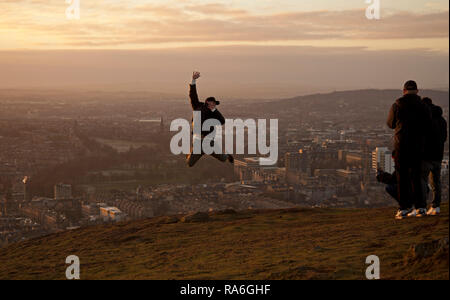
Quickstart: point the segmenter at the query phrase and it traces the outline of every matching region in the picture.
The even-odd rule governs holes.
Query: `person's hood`
[[[433,105],[431,110],[432,112],[433,119],[434,118],[442,117],[443,113],[443,111],[441,107],[436,105]]]

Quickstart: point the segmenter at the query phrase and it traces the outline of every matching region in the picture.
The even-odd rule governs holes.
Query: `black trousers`
[[[416,209],[422,208],[426,208],[426,201],[423,196],[422,167],[422,162],[408,159],[403,159],[400,157],[395,158],[397,180],[398,186],[398,200],[400,205],[400,209],[404,210],[412,208],[414,205]]]
[[[194,154],[193,151],[193,145],[191,145],[191,148],[190,153],[186,158],[186,162],[189,167],[193,167],[200,159],[203,155],[206,155],[203,152],[203,150],[201,154]],[[228,158],[228,155],[226,154],[220,154],[212,153],[211,156],[217,159],[222,162],[226,162]],[[214,145],[214,141],[212,141],[211,144],[212,148]],[[203,138],[202,141],[203,143]]]
[[[433,199],[432,206],[435,208],[440,207],[441,203],[442,194],[441,187],[441,169],[442,161],[424,161],[422,165],[422,175],[423,187],[428,187],[428,183],[430,183],[432,189],[433,195]],[[427,197],[425,197],[426,202]]]

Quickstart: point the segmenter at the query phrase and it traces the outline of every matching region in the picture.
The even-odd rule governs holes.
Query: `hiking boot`
[[[440,207],[433,208],[435,207],[430,207],[430,208],[427,213],[428,216],[436,216],[440,214]]]
[[[414,209],[409,209],[403,210],[399,209],[395,217],[395,219],[400,220],[404,219],[408,217],[409,217],[409,215],[413,210]]]
[[[228,154],[228,158],[227,156],[228,161],[232,164],[234,164],[234,157],[232,155]]]
[[[423,217],[427,215],[427,212],[425,208],[420,208],[418,209],[414,209],[409,215],[408,213],[408,217]]]

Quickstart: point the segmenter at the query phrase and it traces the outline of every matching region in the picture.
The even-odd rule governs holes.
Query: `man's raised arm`
[[[202,103],[199,100],[196,85],[196,80],[201,77],[199,72],[194,72],[193,75],[192,79],[192,83],[190,85],[190,90],[189,94],[190,100],[193,110],[197,110],[201,108]]]

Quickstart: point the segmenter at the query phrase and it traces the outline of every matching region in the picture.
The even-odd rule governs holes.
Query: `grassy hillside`
[[[209,215],[207,220],[188,221],[179,217],[166,217],[123,223],[112,226],[97,226],[53,235],[12,245],[0,250],[0,279],[65,279],[65,258],[69,255],[79,255],[81,263],[81,279],[365,279],[365,257],[376,254],[381,260],[381,279],[449,279],[448,242],[449,228],[448,205],[444,205],[442,216],[398,221],[393,219],[394,208],[360,210],[352,209],[299,209],[272,211],[223,212]],[[436,251],[437,240],[447,240],[447,246]]]

